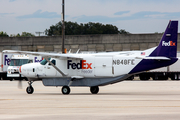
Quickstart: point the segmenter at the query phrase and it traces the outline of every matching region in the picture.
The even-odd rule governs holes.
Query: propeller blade
[[[22,89],[22,80],[19,80],[18,84],[18,88],[21,89]]]

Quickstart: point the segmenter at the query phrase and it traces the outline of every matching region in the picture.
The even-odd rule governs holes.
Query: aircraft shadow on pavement
[[[172,93],[174,92],[170,93],[160,93],[146,92],[147,93],[143,92],[128,92],[124,93],[120,92],[121,93],[100,93],[96,94],[86,93],[72,93],[68,95],[63,95],[65,96],[80,95],[89,95],[94,96],[94,95],[98,96],[107,95],[114,95],[121,96],[119,95],[124,96],[135,96],[133,95],[138,96],[136,95],[145,96],[169,96],[170,95],[171,96],[176,95],[180,95],[180,92],[179,94],[177,93]],[[62,95],[64,94],[58,93],[35,93],[32,95]]]

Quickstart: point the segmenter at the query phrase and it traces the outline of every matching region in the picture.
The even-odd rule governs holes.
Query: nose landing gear
[[[32,94],[34,92],[34,88],[32,87],[32,83],[34,82],[30,81],[28,82],[29,86],[26,88],[26,92],[29,94]]]

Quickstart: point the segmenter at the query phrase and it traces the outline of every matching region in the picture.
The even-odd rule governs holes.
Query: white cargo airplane
[[[100,91],[98,86],[104,86],[109,84],[113,84],[124,80],[134,74],[149,70],[171,65],[177,61],[176,55],[177,51],[177,39],[178,25],[178,21],[170,21],[164,34],[158,46],[147,50],[142,51],[112,52],[105,53],[87,54],[57,54],[38,52],[16,51],[7,50],[7,52],[14,52],[24,54],[40,55],[45,59],[40,63],[33,63],[22,65],[20,68],[20,72],[23,76],[27,77],[29,81],[28,83],[29,85],[26,90],[28,94],[32,94],[34,91],[32,84],[35,81],[39,81],[39,80],[43,82],[44,86],[62,86],[62,94],[70,94],[70,86],[83,86],[90,87],[91,94],[96,94]]]

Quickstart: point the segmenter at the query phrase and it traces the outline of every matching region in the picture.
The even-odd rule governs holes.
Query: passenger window
[[[56,60],[52,60],[51,62],[55,65],[56,65]],[[49,65],[51,65],[50,62]]]

